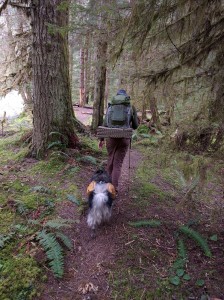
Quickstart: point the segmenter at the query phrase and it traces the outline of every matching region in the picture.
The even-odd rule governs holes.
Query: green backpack
[[[130,104],[130,97],[128,96],[121,95],[117,95],[113,97],[111,102],[108,107],[105,119],[105,125],[110,128],[130,128],[130,126],[132,115],[132,108]]]

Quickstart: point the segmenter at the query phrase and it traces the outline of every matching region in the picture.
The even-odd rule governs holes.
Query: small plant
[[[161,222],[158,220],[139,220],[141,221],[129,222],[129,226],[130,225],[134,227],[147,227],[145,226],[152,227],[157,227],[161,225]]]
[[[38,221],[31,221],[29,222],[35,226],[41,227],[40,230],[36,231],[35,235],[38,242],[43,248],[45,252],[49,262],[50,267],[55,277],[60,278],[63,276],[64,270],[64,256],[63,249],[61,245],[62,244],[70,250],[72,249],[72,244],[70,240],[66,235],[59,231],[62,228],[66,227],[70,227],[74,221],[69,219],[53,219],[49,220],[43,225]]]
[[[179,231],[183,233],[192,239],[196,241],[199,246],[201,247],[204,252],[205,255],[209,257],[213,256],[212,255],[208,245],[206,239],[202,237],[203,236],[196,231],[184,225],[179,228]]]
[[[55,147],[60,149],[64,149],[66,148],[68,144],[68,140],[67,136],[64,135],[59,132],[52,132],[48,135],[52,138],[52,142],[50,143],[49,143],[47,148],[50,149]]]
[[[183,240],[182,239],[178,239],[177,244],[177,248],[178,254],[177,258],[174,262],[172,266],[171,271],[174,274],[168,278],[171,284],[178,286],[181,282],[181,278],[184,280],[189,280],[190,278],[191,277],[187,274],[185,274],[185,268],[187,257],[186,248]]]
[[[63,245],[70,250],[72,249],[72,244],[69,238],[64,234],[60,230],[61,228],[70,227],[74,221],[69,219],[54,219],[46,221],[43,225],[40,220],[29,220],[27,224],[32,226],[28,226],[19,224],[15,225],[10,233],[4,235],[0,235],[0,249],[5,247],[12,239],[15,240],[16,233],[22,234],[21,232],[29,233],[26,239],[26,243],[30,243],[31,241],[36,240],[43,248],[45,252],[49,262],[50,267],[55,277],[60,278],[63,276],[64,268],[64,252],[62,247]],[[33,227],[32,231],[31,227]]]

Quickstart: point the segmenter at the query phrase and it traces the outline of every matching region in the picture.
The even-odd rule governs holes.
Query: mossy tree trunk
[[[70,147],[77,147],[78,139],[74,129],[74,113],[72,105],[69,72],[68,36],[66,31],[68,23],[68,10],[64,8],[60,10],[59,5],[63,4],[64,0],[54,0],[40,1],[32,1],[32,13],[31,15],[33,27],[33,51],[32,55],[33,75],[33,97],[34,101],[33,114],[33,122],[32,155],[36,157],[42,157],[46,151],[49,143],[55,141],[59,141],[66,144]]]
[[[104,110],[104,98],[105,94],[106,76],[106,67],[107,49],[107,45],[108,45],[106,41],[103,41],[102,36],[98,41],[97,45],[96,54],[96,62],[95,77],[94,98],[93,111],[92,126],[92,130],[96,130],[97,127],[103,124]]]

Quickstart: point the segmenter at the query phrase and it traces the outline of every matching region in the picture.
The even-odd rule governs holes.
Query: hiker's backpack
[[[130,128],[130,124],[132,115],[132,108],[130,104],[130,98],[129,96],[121,95],[117,95],[113,97],[111,102],[107,110],[106,116],[105,119],[105,126],[109,127],[110,128]]]

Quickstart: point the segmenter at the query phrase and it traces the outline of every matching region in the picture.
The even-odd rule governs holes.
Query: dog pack
[[[132,107],[130,103],[130,97],[126,95],[117,95],[112,98],[111,102],[108,106],[105,118],[104,125],[105,126],[99,126],[97,132],[97,136],[101,138],[104,137],[128,138],[132,137],[132,129],[130,125],[133,112]]]

